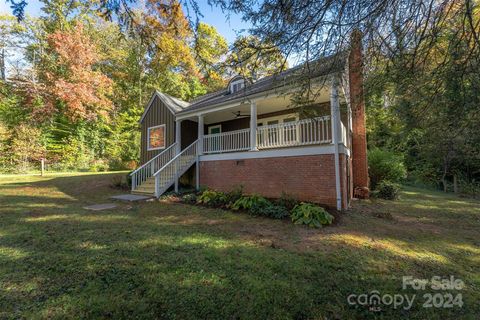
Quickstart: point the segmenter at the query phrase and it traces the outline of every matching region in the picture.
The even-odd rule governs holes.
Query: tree
[[[72,30],[66,31],[57,31],[48,36],[48,41],[54,63],[56,67],[45,72],[45,76],[47,91],[59,101],[61,107],[65,107],[65,114],[73,121],[80,120],[94,120],[100,117],[108,117],[108,113],[113,107],[112,103],[108,96],[111,92],[112,81],[101,72],[94,69],[96,64],[100,62],[100,56],[94,44],[91,42],[89,37],[85,34],[83,25],[79,22]]]
[[[406,37],[401,30],[397,31],[395,44],[398,48],[394,56],[386,57],[378,63],[369,80],[369,93],[378,92],[370,96],[367,113],[375,126],[371,130],[369,145],[386,145],[393,150],[404,152],[407,164],[411,177],[436,185],[441,185],[445,191],[449,190],[451,183],[460,180],[466,183],[472,183],[480,178],[480,150],[479,145],[480,135],[476,127],[480,121],[479,114],[480,101],[477,92],[480,88],[479,61],[478,56],[471,56],[475,46],[475,34],[464,24],[469,24],[460,11],[466,8],[461,6],[449,13],[449,20],[441,24],[434,40],[417,48],[406,47],[402,39]],[[429,59],[413,59],[415,52],[421,52]],[[473,23],[478,24],[478,10],[476,18]]]
[[[196,35],[194,45],[194,50],[199,68],[203,76],[202,82],[207,87],[207,91],[214,91],[224,87],[225,85],[225,81],[223,76],[225,72],[225,67],[222,61],[228,52],[228,46],[224,37],[222,37],[214,27],[204,23],[199,23],[197,26]]]
[[[237,39],[234,43],[230,54],[227,59],[227,64],[235,74],[239,74],[249,79],[254,80],[276,73],[285,69],[288,67],[286,60],[281,51],[276,46],[271,43],[263,42],[258,38],[254,36],[245,36]]]
[[[164,92],[185,100],[189,100],[200,94],[205,93],[205,89],[201,86],[199,79],[200,75],[190,43],[193,38],[193,32],[183,12],[182,7],[178,1],[174,0],[168,0],[154,1],[152,0],[147,2],[147,10],[142,17],[142,32],[148,35],[150,41],[146,44],[149,44],[148,53],[150,57],[148,68],[152,71],[152,75],[153,86]]]
[[[42,142],[41,131],[38,129],[27,124],[21,124],[16,127],[14,132],[11,135],[10,141],[7,153],[15,167],[19,169],[22,172],[26,172],[29,168],[29,163],[36,161],[45,156],[45,148]]]

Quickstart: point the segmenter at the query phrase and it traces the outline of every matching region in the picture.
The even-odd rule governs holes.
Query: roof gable
[[[190,103],[181,100],[160,92],[159,91],[155,91],[152,95],[152,96],[147,105],[139,121],[141,123],[150,109],[152,105],[155,98],[157,98],[165,104],[165,105],[172,114],[175,115],[179,112],[183,110],[184,110],[190,106]]]

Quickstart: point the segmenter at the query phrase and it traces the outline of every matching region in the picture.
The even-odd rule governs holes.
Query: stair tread
[[[147,194],[154,194],[154,192],[143,191],[139,190],[134,190],[136,191],[131,191],[132,194],[138,193]]]
[[[177,172],[173,172],[169,171],[160,173],[160,194],[162,194],[175,182],[175,178],[179,175],[183,175],[195,162],[197,156],[184,156],[186,157],[181,157],[178,163],[178,168]],[[143,181],[132,193],[155,195],[155,177],[151,176]]]

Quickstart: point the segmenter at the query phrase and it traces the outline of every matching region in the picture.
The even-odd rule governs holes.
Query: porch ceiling
[[[204,114],[204,123],[209,124],[221,122],[236,119],[236,113],[240,112],[241,115],[250,115],[250,105],[248,101],[247,103],[232,105],[232,107]],[[292,104],[290,100],[290,96],[271,96],[256,100],[257,106],[257,115],[260,115],[285,110],[292,107]],[[321,91],[317,98],[315,100],[316,103],[329,102],[329,90],[326,89]]]

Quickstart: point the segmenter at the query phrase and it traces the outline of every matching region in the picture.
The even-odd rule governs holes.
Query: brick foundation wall
[[[322,155],[264,158],[237,160],[200,161],[200,185],[222,191],[229,191],[238,186],[242,185],[245,193],[249,194],[256,193],[269,198],[278,198],[284,192],[300,200],[314,202],[332,208],[336,207],[335,173],[334,165],[334,154]],[[340,157],[341,169],[342,202],[343,209],[347,208],[346,170],[345,156],[341,153]]]

